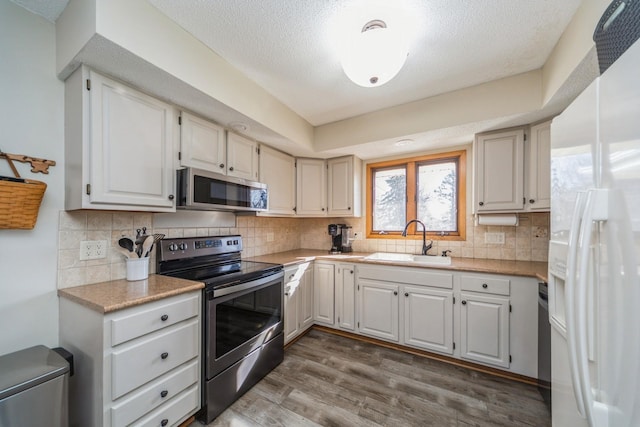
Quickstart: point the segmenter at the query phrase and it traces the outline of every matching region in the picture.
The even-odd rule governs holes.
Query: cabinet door
[[[254,181],[258,181],[258,168],[259,162],[258,147],[256,142],[239,135],[229,132],[227,135],[227,175]]]
[[[354,158],[350,156],[348,157],[335,158],[327,161],[328,169],[328,214],[331,216],[353,216],[354,187],[353,184],[354,177],[353,164]]]
[[[310,263],[304,263],[302,270],[303,272],[300,281],[300,288],[298,317],[300,326],[300,333],[313,325],[314,317],[314,295],[313,270],[310,265]]]
[[[403,290],[404,294],[404,340],[405,344],[428,350],[432,350],[447,354],[453,354],[453,292],[420,287],[405,286]]]
[[[360,333],[387,340],[397,342],[399,341],[398,286],[392,283],[375,281],[366,279],[360,279],[358,284],[359,300],[359,314],[358,329]]]
[[[180,146],[180,165],[187,167],[192,167],[219,173],[226,173],[226,148],[225,133],[223,128],[215,124],[182,111],[180,134],[181,139]]]
[[[550,210],[550,128],[551,122],[549,121],[531,127],[529,148],[528,155],[528,184],[527,186],[528,190],[525,196],[528,210]]]
[[[314,291],[314,296],[313,300],[314,306],[314,320],[328,325],[333,326],[334,322],[334,264],[326,264],[314,263],[313,275]]]
[[[477,135],[475,148],[476,162],[476,194],[475,207],[477,212],[519,210],[523,209],[524,179],[524,129],[518,129],[504,132]]]
[[[336,302],[337,326],[341,329],[355,331],[355,266],[350,264],[339,264],[337,268],[336,283]]]
[[[90,140],[86,142],[90,147],[85,147],[90,153],[90,172],[86,188],[91,206],[103,204],[138,206],[165,208],[174,207],[174,171],[172,155],[173,151],[173,110],[169,105],[93,72],[90,72],[91,88],[89,92],[90,102]]]
[[[284,306],[284,339],[286,343],[298,335],[299,331],[298,313],[299,311],[300,294],[298,291],[298,281],[295,277],[295,269],[293,273],[289,270],[285,270],[285,280],[289,280],[285,283]]]
[[[461,357],[467,359],[506,368],[510,366],[509,355],[509,299],[505,298],[484,296],[470,293],[461,293],[461,311],[460,315],[461,323],[460,327],[461,339]]]
[[[263,145],[260,149],[259,164],[259,181],[267,185],[268,191],[268,214],[289,215],[295,215],[296,197],[296,173],[295,158],[289,155]]]
[[[297,181],[297,188],[296,192],[297,196],[297,214],[309,216],[327,216],[327,192],[326,169],[326,163],[324,160],[312,159],[297,159],[296,163]]]

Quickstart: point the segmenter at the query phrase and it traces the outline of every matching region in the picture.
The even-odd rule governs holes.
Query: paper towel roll
[[[478,217],[478,225],[503,226],[518,226],[518,214],[479,214]]]

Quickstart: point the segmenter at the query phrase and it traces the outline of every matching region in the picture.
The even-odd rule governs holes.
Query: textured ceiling
[[[484,0],[480,1],[444,0],[347,1],[253,0],[148,0],[155,6],[241,71],[314,125],[327,123],[539,68],[543,65],[580,3],[580,0]],[[349,81],[340,68],[339,51],[345,29],[358,32],[369,19],[386,19],[389,26],[400,24],[411,38],[410,51],[406,64],[397,77],[385,85],[377,88],[362,88]]]
[[[315,126],[325,124],[540,68],[545,62],[582,0],[383,0],[146,0],[243,73]],[[541,110],[439,129],[320,152],[309,152],[223,105],[197,96],[173,83],[171,95],[164,95],[167,100],[195,111],[216,112],[210,117],[220,123],[242,121],[251,124],[249,136],[296,155],[328,156],[342,154],[354,154],[367,159],[469,143],[477,132],[534,122],[557,114],[598,74],[594,51],[579,72],[571,77],[571,81]],[[392,81],[378,88],[362,88],[349,81],[340,67],[339,54],[346,32],[358,32],[364,23],[372,19],[383,19],[391,26],[400,24],[411,39],[409,56],[404,67]],[[128,59],[105,69],[104,61],[95,64],[80,55],[80,60],[128,81],[153,94],[159,78],[137,79],[136,60]],[[11,0],[54,23],[69,0]],[[415,143],[398,148],[392,143],[402,138],[413,138]]]

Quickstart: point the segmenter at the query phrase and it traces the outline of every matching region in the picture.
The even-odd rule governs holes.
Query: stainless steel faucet
[[[430,239],[428,246],[426,243],[426,228],[424,224],[424,223],[419,220],[415,219],[408,221],[402,233],[402,236],[405,237],[407,236],[407,230],[410,224],[414,223],[414,222],[418,223],[422,226],[423,230],[422,235],[422,255],[427,255],[427,251],[432,248],[433,241],[431,240]]]

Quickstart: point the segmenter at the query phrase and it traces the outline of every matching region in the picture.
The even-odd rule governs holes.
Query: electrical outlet
[[[490,244],[504,244],[505,242],[505,233],[501,232],[495,232],[491,233],[487,232],[484,236],[485,238],[485,243]]]
[[[99,259],[106,258],[107,254],[107,240],[97,240],[95,241],[81,241],[80,248],[80,260],[86,260]]]
[[[355,231],[353,234],[353,240],[363,240],[363,233],[360,231]]]
[[[266,235],[266,241],[269,242],[273,242],[274,240],[274,233],[272,232],[268,232]]]

